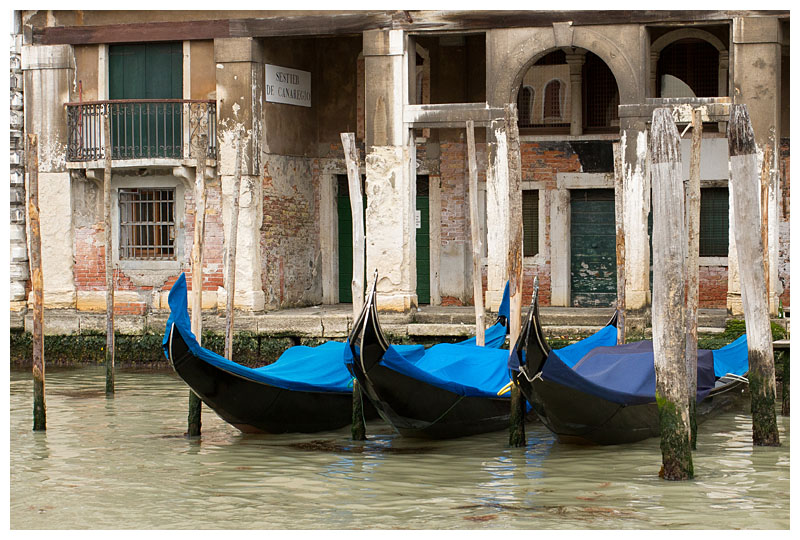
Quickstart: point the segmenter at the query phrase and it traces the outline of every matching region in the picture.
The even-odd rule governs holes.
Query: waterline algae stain
[[[73,369],[54,368],[48,371],[48,431],[36,434],[30,429],[31,371],[12,369],[10,380],[10,528],[15,529],[369,529],[789,529],[790,419],[777,416],[782,447],[753,447],[749,402],[705,422],[693,458],[695,480],[670,484],[658,478],[659,438],[621,446],[591,447],[559,444],[539,422],[526,424],[526,447],[509,448],[505,431],[446,441],[414,441],[395,436],[381,421],[369,422],[366,442],[352,442],[348,426],[336,431],[304,435],[244,435],[211,413],[205,415],[202,439],[184,439],[185,385],[172,373],[117,371],[115,400],[106,400],[103,393],[104,369],[98,366]]]

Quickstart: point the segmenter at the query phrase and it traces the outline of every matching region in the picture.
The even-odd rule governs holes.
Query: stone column
[[[780,89],[781,85],[781,41],[779,20],[775,17],[743,17],[734,19],[733,30],[733,102],[747,104],[758,149],[761,156],[767,144],[772,147],[773,160],[769,184],[769,274],[768,278],[770,292],[769,309],[771,314],[777,315],[779,286],[778,271],[778,237],[779,170],[777,163],[781,115]]]
[[[650,177],[647,157],[648,151],[646,120],[641,118],[622,118],[622,125],[620,147],[623,169],[622,173],[624,194],[624,223],[626,254],[625,262],[626,300],[626,308],[629,314],[628,323],[632,322],[638,312],[643,314],[650,305],[651,298],[649,280],[650,256],[649,250],[650,242],[648,232],[648,215],[650,211]]]
[[[570,134],[574,136],[578,136],[583,134],[582,127],[582,67],[585,62],[585,53],[572,53],[566,55],[566,61],[569,66],[570,78],[570,99],[571,123]]]
[[[651,51],[650,56],[650,61],[649,84],[650,82],[649,97],[653,98],[658,97],[657,92],[657,69],[658,61],[660,57],[660,52],[655,51]]]
[[[242,159],[236,256],[236,288],[235,307],[255,311],[264,310],[265,298],[261,280],[261,259],[269,254],[262,254],[260,244],[260,232],[263,216],[263,201],[259,157],[262,140],[264,70],[260,43],[252,38],[222,38],[214,40],[214,58],[216,67],[217,119],[219,158],[218,166],[222,184],[223,221],[226,241],[230,237],[231,207],[236,152],[235,135],[238,130],[242,135]],[[220,287],[218,293],[218,305],[225,308],[227,291]]]
[[[25,45],[22,49],[22,68],[24,75],[24,87],[29,90],[24,96],[25,132],[39,135],[39,200],[41,216],[47,216],[41,220],[42,260],[44,303],[45,308],[66,308],[75,307],[76,293],[73,271],[73,256],[74,234],[72,223],[72,207],[71,178],[66,166],[67,126],[65,103],[70,101],[70,90],[74,76],[74,61],[72,47],[68,45],[41,46]]]
[[[382,310],[405,312],[417,306],[416,281],[416,240],[415,217],[416,179],[414,146],[411,131],[403,122],[403,109],[408,100],[409,78],[408,37],[402,30],[370,30],[363,33],[363,51],[365,63],[365,121],[367,209],[365,215],[367,276],[370,280],[374,270],[378,271],[378,307]]]

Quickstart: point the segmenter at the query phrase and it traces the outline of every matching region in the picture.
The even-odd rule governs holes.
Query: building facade
[[[651,12],[432,12],[16,11],[24,97],[24,132],[38,134],[45,308],[81,311],[105,311],[105,267],[103,210],[104,122],[110,122],[112,163],[112,214],[116,313],[142,314],[165,309],[168,291],[181,272],[190,272],[195,206],[193,187],[199,155],[206,154],[207,193],[203,299],[207,309],[223,309],[237,132],[243,140],[236,271],[236,307],[253,312],[349,301],[352,271],[349,198],[340,132],[354,132],[359,145],[364,182],[367,268],[379,270],[379,303],[383,309],[406,312],[421,304],[460,305],[473,303],[465,121],[476,121],[484,291],[487,307],[496,310],[507,275],[508,222],[496,128],[507,103],[517,103],[522,165],[524,257],[524,294],[529,294],[534,276],[539,276],[545,306],[612,306],[617,296],[616,215],[622,220],[625,244],[625,294],[628,310],[646,312],[650,302],[650,183],[648,167],[648,123],[654,107],[703,108],[700,306],[742,312],[728,188],[727,105],[748,104],[760,152],[772,147],[768,197],[770,306],[789,305],[789,11]],[[12,271],[12,310],[25,309],[27,275]],[[12,267],[24,254],[24,229],[12,237]],[[12,194],[23,200],[21,179],[12,164]],[[688,178],[688,134],[683,141],[684,171]],[[201,152],[195,144],[201,135],[207,143]]]

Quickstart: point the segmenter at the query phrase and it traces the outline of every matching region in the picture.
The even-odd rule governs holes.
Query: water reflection
[[[48,370],[47,389],[48,431],[32,433],[32,389],[29,372],[12,371],[10,403],[11,528],[167,528],[333,529],[366,528],[506,529],[513,528],[787,528],[789,524],[789,419],[778,417],[783,447],[753,449],[747,407],[703,424],[694,461],[697,480],[672,484],[659,479],[660,451],[657,439],[619,447],[584,447],[559,444],[541,424],[528,423],[526,448],[509,448],[505,431],[449,441],[414,441],[397,436],[383,422],[369,422],[367,441],[351,442],[348,428],[319,434],[244,435],[204,409],[202,438],[185,439],[188,393],[183,383],[170,374],[118,372],[115,398],[105,398],[103,369]]]

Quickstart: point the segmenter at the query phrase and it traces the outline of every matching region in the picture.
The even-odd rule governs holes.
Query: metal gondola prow
[[[388,348],[389,345],[383,334],[379,323],[376,304],[378,273],[376,269],[373,279],[372,284],[366,297],[361,313],[355,322],[348,338],[348,344],[356,364],[365,375],[380,359]]]

